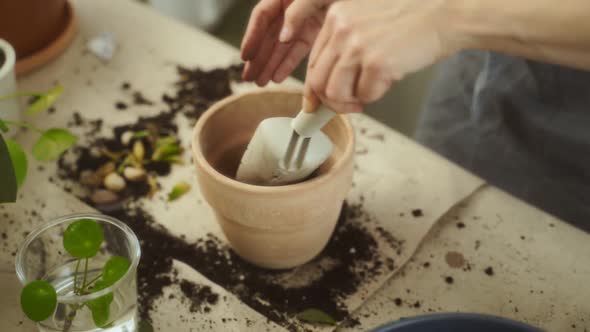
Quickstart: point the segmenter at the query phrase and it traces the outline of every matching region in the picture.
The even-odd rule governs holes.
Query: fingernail
[[[282,42],[287,42],[290,38],[290,31],[287,27],[283,27],[280,33],[279,37],[279,41]]]

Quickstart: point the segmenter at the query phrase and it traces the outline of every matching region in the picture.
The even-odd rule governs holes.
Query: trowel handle
[[[336,114],[336,113],[331,110],[321,103],[318,108],[312,113],[308,112],[300,111],[298,115],[293,119],[291,123],[291,127],[302,137],[310,137],[318,131],[332,119]]]

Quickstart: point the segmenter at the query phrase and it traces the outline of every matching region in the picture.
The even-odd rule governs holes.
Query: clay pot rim
[[[63,53],[71,43],[76,35],[77,25],[77,19],[76,11],[71,1],[72,0],[66,0],[65,10],[66,12],[67,20],[63,29],[52,41],[36,52],[17,60],[15,67],[16,76],[20,77],[35,71],[39,69],[53,60]]]
[[[4,55],[4,62],[0,68],[0,80],[4,79],[13,69],[15,65],[16,59],[16,55],[14,49],[10,43],[3,39],[0,39],[0,51],[2,51]]]
[[[340,159],[336,161],[332,167],[330,172],[314,178],[310,180],[294,184],[278,186],[263,186],[244,183],[227,177],[219,172],[208,163],[199,146],[199,135],[202,130],[203,126],[211,116],[219,110],[245,96],[269,94],[270,93],[282,93],[302,95],[302,90],[294,88],[273,88],[240,93],[224,98],[213,105],[204,113],[200,117],[193,130],[192,148],[195,161],[207,175],[226,186],[230,187],[235,190],[249,193],[268,194],[273,195],[298,191],[305,192],[332,180],[346,165],[346,161],[352,158],[354,153],[355,134],[351,124],[347,116],[339,115],[339,120],[343,123],[347,139],[345,148]]]

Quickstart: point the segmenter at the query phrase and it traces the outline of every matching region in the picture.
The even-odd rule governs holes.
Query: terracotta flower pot
[[[22,74],[33,70],[57,57],[69,44],[75,34],[75,17],[73,8],[67,0],[19,0],[17,1],[0,1],[0,38],[6,39],[16,50],[17,60],[17,74]]]
[[[239,182],[233,179],[244,150],[259,123],[266,118],[280,116],[294,116],[301,108],[301,92],[289,90],[264,90],[226,98],[212,106],[199,120],[195,127],[192,147],[200,188],[205,198],[215,212],[216,217],[235,252],[251,263],[262,267],[276,269],[291,268],[307,262],[316,256],[326,245],[335,227],[344,200],[352,184],[354,140],[354,134],[348,119],[343,116],[336,116],[323,130],[334,143],[334,151],[328,160],[320,167],[315,177],[304,182],[285,186],[269,187],[251,185]]]

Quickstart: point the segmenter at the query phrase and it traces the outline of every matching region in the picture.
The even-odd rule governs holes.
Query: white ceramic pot
[[[234,2],[234,0],[149,0],[150,4],[159,11],[165,14],[176,18],[184,22],[205,30],[209,30],[215,27],[219,20],[225,12]]]
[[[2,39],[0,39],[0,98],[14,94],[16,91],[15,66],[16,60],[15,52],[13,48],[9,43]],[[12,98],[4,101],[0,101],[0,119],[11,121],[21,121],[21,114],[17,98]],[[16,131],[13,126],[7,136],[14,136]]]

